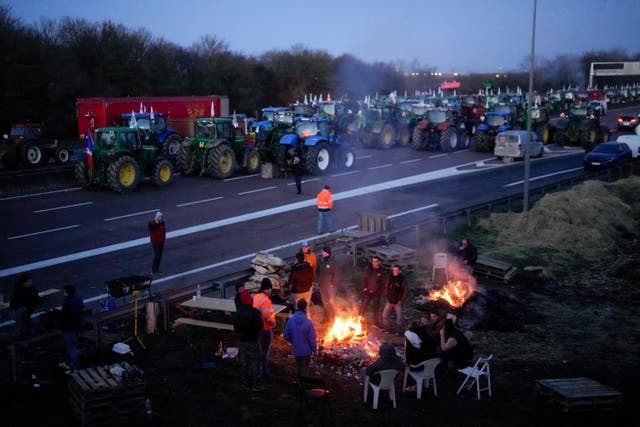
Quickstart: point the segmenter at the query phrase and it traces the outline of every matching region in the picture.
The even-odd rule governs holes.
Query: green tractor
[[[235,127],[233,118],[198,118],[194,124],[194,137],[185,139],[177,156],[177,162],[182,174],[188,176],[197,174],[208,175],[218,179],[224,179],[234,175],[240,158],[240,167],[250,174],[258,172],[261,164],[258,150],[253,145],[248,143],[242,129]]]
[[[282,107],[271,107],[263,109],[263,120],[254,122],[251,127],[251,135],[255,135],[255,146],[259,154],[259,158],[262,163],[278,163],[280,144],[280,139],[286,134],[294,132],[294,122],[295,112]]]
[[[394,147],[398,141],[402,145],[406,145],[410,143],[411,139],[411,134],[407,123],[402,118],[402,113],[396,105],[386,102],[379,102],[374,105],[360,111],[361,117],[359,120],[361,124],[360,135],[360,141],[363,146],[370,148],[377,148],[388,149]]]
[[[569,115],[561,114],[560,118],[550,122],[550,129],[554,136],[555,143],[559,145],[581,145],[586,151],[590,151],[598,142],[605,142],[609,140],[610,132],[608,128],[600,124],[599,112],[587,106],[583,107],[572,107],[569,111]]]
[[[123,193],[135,190],[143,177],[150,177],[154,186],[165,186],[171,182],[173,174],[173,164],[161,154],[158,146],[144,143],[144,137],[138,129],[126,127],[97,128],[95,139],[89,153],[85,152],[81,153],[75,168],[75,176],[78,183],[85,189],[105,186],[116,192]]]
[[[537,134],[540,140],[547,144],[552,141],[552,130],[549,125],[549,117],[545,107],[536,105],[531,108],[531,130]],[[519,130],[524,130],[527,126],[527,114],[528,110],[526,106],[519,112],[514,125],[514,129]]]

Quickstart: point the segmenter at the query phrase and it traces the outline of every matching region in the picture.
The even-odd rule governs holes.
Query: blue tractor
[[[163,113],[133,113],[134,120],[131,113],[126,113],[121,115],[121,126],[128,127],[137,127],[144,139],[143,144],[149,144],[159,146],[161,154],[172,161],[175,161],[182,145],[182,138],[175,129],[167,129],[167,115]]]
[[[279,170],[283,172],[291,169],[294,157],[298,155],[303,161],[307,172],[312,175],[323,175],[331,169],[352,169],[355,164],[355,152],[350,144],[341,143],[340,139],[331,128],[331,124],[328,119],[322,118],[295,117],[295,132],[285,134],[280,140],[278,163]]]
[[[512,129],[513,116],[512,113],[503,111],[490,111],[485,113],[485,115],[481,117],[481,124],[477,125],[476,133],[472,142],[472,151],[483,152],[493,152],[495,144],[495,138],[498,133]]]

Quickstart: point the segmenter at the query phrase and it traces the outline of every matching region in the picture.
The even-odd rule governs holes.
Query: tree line
[[[437,66],[423,66],[419,77],[412,76],[393,63],[367,63],[350,54],[333,57],[325,51],[310,49],[302,45],[295,45],[289,50],[272,50],[256,57],[234,52],[228,42],[207,34],[189,48],[153,36],[145,29],[134,30],[110,21],[95,23],[68,17],[59,20],[43,19],[38,25],[26,25],[12,14],[9,7],[0,4],[0,97],[3,106],[0,110],[0,124],[5,134],[12,123],[24,121],[43,122],[50,136],[76,138],[76,99],[80,97],[175,96],[220,94],[229,96],[231,109],[252,116],[262,107],[285,105],[304,98],[305,94],[331,94],[335,99],[345,95],[352,99],[362,99],[365,95],[384,94],[394,90],[411,95],[417,90],[435,89],[444,78],[430,76]],[[582,55],[562,55],[552,60],[538,61],[535,68],[537,89],[558,88],[565,84],[579,84],[587,81],[590,60],[639,60],[640,53],[631,57],[621,50],[603,52],[589,52]],[[484,79],[494,79],[494,86],[528,89],[528,63],[524,59],[520,68],[496,79],[492,74],[480,73],[456,77],[462,84],[462,92],[476,93]]]

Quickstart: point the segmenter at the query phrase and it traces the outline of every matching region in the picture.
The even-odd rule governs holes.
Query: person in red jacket
[[[150,239],[154,252],[154,256],[151,270],[151,274],[163,274],[159,269],[166,237],[166,231],[162,213],[159,210],[155,215],[154,219],[151,220],[148,225],[150,234]]]

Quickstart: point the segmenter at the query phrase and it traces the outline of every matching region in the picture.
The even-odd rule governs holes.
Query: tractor
[[[483,152],[493,152],[495,143],[495,137],[497,133],[511,129],[511,124],[513,121],[513,117],[512,113],[503,111],[488,111],[481,119],[482,123],[477,126],[476,134],[474,136],[472,146],[472,151]]]
[[[412,140],[414,150],[430,150],[439,149],[446,152],[468,148],[470,144],[470,139],[469,134],[464,127],[464,122],[460,120],[460,117],[457,110],[445,108],[432,108],[425,111],[424,119],[417,123],[413,131]],[[419,103],[416,107],[420,107]]]
[[[72,152],[59,141],[55,139],[50,139],[43,137],[42,125],[35,123],[19,123],[12,125],[9,135],[4,135],[2,160],[5,166],[10,167],[15,167],[21,164],[31,167],[39,166],[47,163],[52,156],[57,164],[64,164],[68,162]]]
[[[252,144],[248,143],[241,127],[236,127],[237,123],[233,118],[197,118],[194,124],[194,137],[185,139],[177,156],[177,162],[183,175],[188,176],[197,174],[208,175],[218,179],[224,179],[233,175],[237,167],[239,158],[241,168],[251,174],[258,172],[261,164],[258,150]]]
[[[467,96],[463,98],[461,105],[461,115],[464,120],[464,124],[467,131],[473,136],[476,132],[477,126],[480,122],[480,118],[485,114],[487,110],[477,96]]]
[[[182,139],[176,130],[167,129],[167,115],[163,113],[151,113],[132,113],[126,113],[121,116],[121,126],[138,127],[142,132],[146,144],[152,144],[158,146],[165,157],[173,161],[175,160],[181,147]]]
[[[554,141],[559,145],[580,145],[584,147],[586,151],[590,151],[598,142],[605,142],[609,140],[610,133],[608,128],[600,124],[600,118],[597,110],[593,110],[588,106],[582,107],[572,107],[567,115],[563,113],[560,118],[550,122],[550,126],[554,135]]]
[[[358,121],[361,125],[359,130],[360,134],[360,141],[364,147],[389,149],[396,145],[397,140],[408,143],[408,126],[402,119],[402,114],[396,106],[388,102],[380,102],[372,106],[360,110],[360,117]]]
[[[537,134],[539,139],[546,144],[552,142],[552,133],[548,123],[549,119],[548,114],[545,107],[536,105],[531,108],[531,130]],[[517,130],[524,130],[527,126],[527,115],[528,109],[525,107],[517,117],[513,127]]]
[[[122,127],[97,128],[90,157],[88,152],[81,153],[75,168],[75,176],[77,181],[83,188],[88,189],[95,186],[105,186],[118,193],[125,193],[135,190],[143,177],[150,177],[153,185],[158,186],[165,186],[171,182],[173,174],[173,164],[164,156],[160,153],[160,149],[155,145],[146,143],[144,132],[136,128]]]
[[[312,175],[323,175],[331,169],[352,169],[355,164],[355,153],[350,144],[342,144],[339,137],[332,131],[329,119],[318,118],[296,117],[295,132],[285,134],[280,140],[280,146],[278,160],[278,167],[280,171],[287,171],[292,167],[294,158],[296,154],[303,159],[306,171]]]
[[[262,109],[263,115],[263,120],[252,124],[251,131],[247,137],[255,140],[255,147],[258,151],[261,163],[277,163],[280,146],[279,142],[283,135],[293,132],[295,112],[282,107],[270,108]]]

